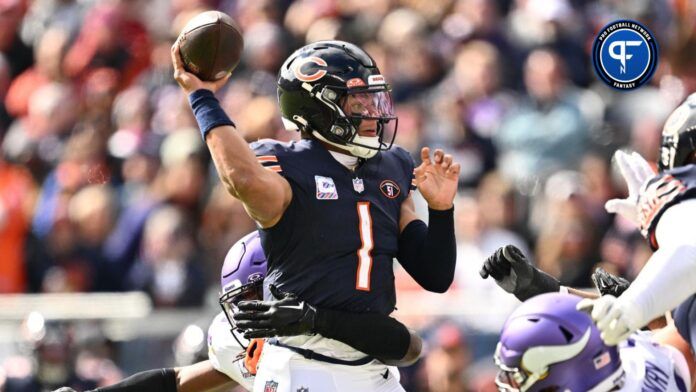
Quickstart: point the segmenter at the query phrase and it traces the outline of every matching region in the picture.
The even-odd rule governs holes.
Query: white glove
[[[607,345],[616,345],[627,338],[641,327],[640,322],[640,316],[635,307],[624,303],[621,298],[617,298],[611,295],[605,295],[597,299],[585,299],[579,302],[576,307],[578,310],[588,312],[595,323],[600,332],[600,336]]]
[[[624,217],[639,226],[638,211],[637,205],[638,197],[641,187],[646,181],[655,175],[651,167],[645,159],[635,151],[630,155],[618,149],[614,155],[614,159],[627,185],[629,194],[626,199],[612,199],[606,202],[605,209],[610,213],[615,213]]]

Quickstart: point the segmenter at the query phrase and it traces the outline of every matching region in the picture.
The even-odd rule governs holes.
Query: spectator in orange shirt
[[[3,259],[0,265],[0,293],[15,293],[24,292],[26,285],[24,251],[24,242],[28,232],[35,191],[35,186],[29,173],[24,169],[6,162],[0,156],[0,253]]]

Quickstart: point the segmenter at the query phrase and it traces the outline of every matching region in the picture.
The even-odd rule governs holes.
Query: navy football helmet
[[[254,231],[236,242],[227,253],[221,272],[221,283],[222,291],[219,302],[233,331],[233,336],[241,346],[246,347],[239,340],[234,332],[237,329],[233,317],[237,302],[244,300],[258,300],[263,299],[263,281],[266,275],[267,265],[267,260],[262,248],[258,232]]]
[[[669,116],[663,128],[662,135],[662,139],[658,166],[660,171],[666,170],[692,163],[695,157],[693,152],[696,152],[696,93],[693,93],[678,107]]]
[[[277,94],[284,125],[289,130],[298,130],[349,152],[356,157],[371,158],[379,151],[389,149],[392,145],[396,134],[397,122],[391,96],[391,90],[374,61],[365,51],[353,44],[341,41],[321,41],[304,46],[294,52],[284,63],[279,72]],[[361,124],[369,124],[375,123],[375,129],[366,129],[374,132],[374,136],[362,136],[358,134]]]

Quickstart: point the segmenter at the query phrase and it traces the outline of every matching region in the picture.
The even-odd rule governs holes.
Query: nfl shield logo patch
[[[272,381],[268,381],[265,383],[264,392],[275,392],[277,391],[278,383],[274,381],[270,380]]]
[[[364,183],[362,179],[360,178],[353,178],[352,183],[353,181],[353,186],[354,190],[358,193],[362,193],[364,190]]]
[[[317,199],[322,200],[334,200],[338,199],[338,196],[336,186],[332,178],[328,177],[319,176],[315,176],[316,188],[316,195]]]

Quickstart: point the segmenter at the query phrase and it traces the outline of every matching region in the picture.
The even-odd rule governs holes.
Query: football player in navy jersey
[[[390,314],[395,306],[393,259],[397,258],[406,271],[426,290],[445,292],[453,280],[456,255],[453,218],[453,200],[456,193],[460,166],[440,149],[431,154],[427,147],[421,151],[422,164],[416,168],[407,151],[392,145],[397,130],[389,86],[370,56],[356,45],[340,41],[322,41],[305,46],[291,55],[280,68],[278,79],[278,100],[286,128],[301,132],[303,138],[299,142],[282,143],[270,140],[259,141],[249,147],[221,108],[213,93],[226,82],[226,78],[215,82],[204,82],[184,70],[177,44],[173,46],[174,77],[186,93],[221,179],[231,194],[242,201],[248,213],[258,224],[264,249],[268,259],[268,275],[264,282],[266,300],[274,299],[273,293],[291,293],[297,304],[285,308],[302,308],[309,305],[376,317]],[[397,381],[382,374],[380,366],[364,353],[321,334],[279,337],[266,348],[260,362],[255,389],[285,391],[307,388],[311,390],[402,390]],[[418,219],[410,191],[417,188],[429,205],[429,225]],[[376,335],[372,344],[385,346],[385,340]],[[408,342],[412,336],[403,332],[397,339]]]

